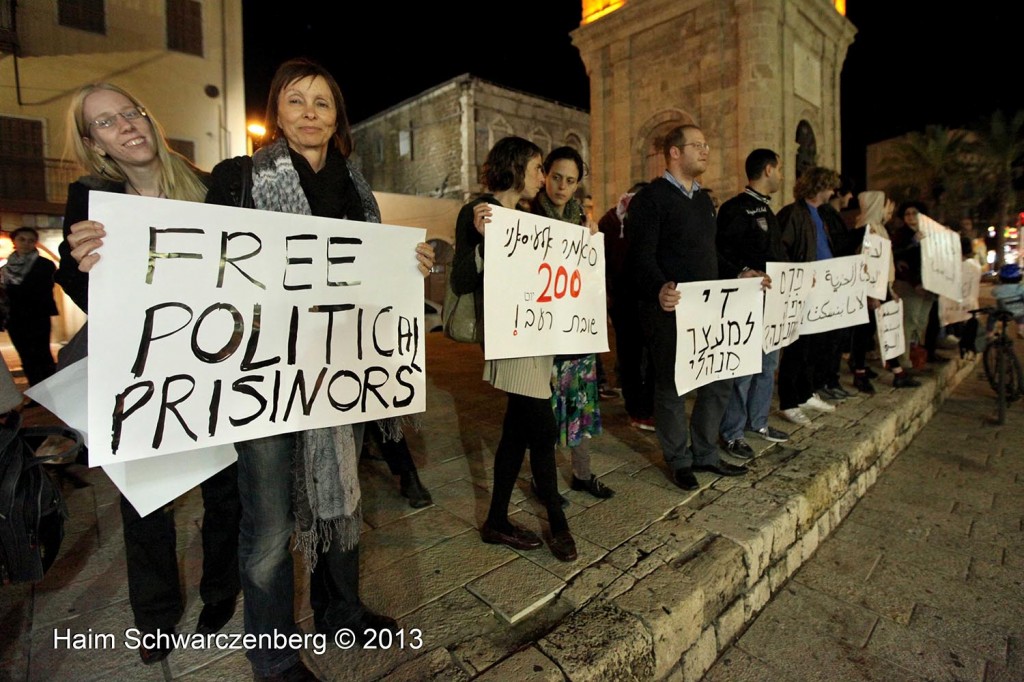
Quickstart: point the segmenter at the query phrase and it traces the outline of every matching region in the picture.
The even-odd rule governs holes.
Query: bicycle
[[[969,311],[972,315],[985,314],[994,317],[999,326],[996,336],[989,341],[984,350],[982,361],[985,376],[997,394],[997,415],[996,424],[1004,424],[1007,404],[1024,396],[1024,372],[1015,351],[1013,339],[1007,332],[1007,323],[1013,319],[1013,313],[1007,310],[989,307]]]

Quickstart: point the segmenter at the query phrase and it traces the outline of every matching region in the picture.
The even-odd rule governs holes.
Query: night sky
[[[279,63],[292,56],[306,56],[322,62],[340,82],[352,122],[357,122],[458,75],[470,73],[490,81],[585,109],[589,108],[589,84],[579,52],[572,46],[569,32],[579,25],[581,12],[579,0],[519,0],[514,3],[392,3],[379,1],[359,4],[357,21],[332,22],[324,15],[290,13],[252,14],[253,3],[247,3],[244,13],[246,96],[249,119],[261,119],[271,76]],[[996,110],[1024,108],[1019,38],[1003,3],[983,2],[957,5],[957,16],[940,15],[938,4],[913,1],[848,0],[848,17],[858,29],[842,72],[843,169],[862,187],[866,144],[936,123],[954,127],[968,124]],[[464,5],[467,9],[442,15],[436,8]]]

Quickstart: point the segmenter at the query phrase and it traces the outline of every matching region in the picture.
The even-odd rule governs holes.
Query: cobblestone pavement
[[[707,682],[818,680],[933,680],[1003,682],[1024,680],[1024,404],[1011,404],[1004,426],[988,424],[995,406],[994,393],[978,370],[957,389],[902,455],[889,467],[843,522],[772,600],[733,646],[725,651],[706,676]]]
[[[921,642],[950,635],[952,620],[935,610],[950,602],[986,628],[968,628],[954,639],[964,672],[993,661],[987,670],[1014,672],[1019,640],[997,626],[1015,623],[1020,637],[1021,505],[1020,475],[1007,439],[1020,432],[1020,405],[1003,429],[982,425],[982,416],[995,402],[980,386],[954,398],[941,421],[957,425],[943,436],[920,436],[928,463],[914,467],[897,458],[891,469],[912,478],[893,484],[883,466],[928,418],[951,380],[969,369],[956,363],[923,375],[923,388],[895,392],[883,376],[875,397],[856,396],[800,430],[772,418],[772,425],[794,431],[785,447],[750,438],[757,455],[749,476],[731,480],[699,472],[700,490],[685,494],[669,481],[654,434],[629,427],[620,399],[602,403],[605,432],[593,442],[593,469],[618,494],[603,502],[568,489],[569,458],[559,451],[561,482],[580,556],[576,563],[557,562],[546,548],[525,552],[481,543],[478,533],[489,500],[493,457],[505,406],[504,396],[481,381],[481,350],[431,334],[427,337],[428,409],[409,444],[435,505],[411,510],[383,462],[371,456],[360,463],[365,525],[361,543],[361,594],[368,605],[422,634],[382,650],[306,651],[307,663],[326,680],[543,680],[698,679],[778,589],[778,602],[851,601],[861,620],[844,613],[814,630],[810,611],[789,641],[806,660],[832,632],[866,676],[874,673],[871,661],[890,661],[885,635],[917,626]],[[101,470],[81,470],[86,487],[63,486],[70,514],[60,555],[42,582],[0,587],[0,680],[251,680],[244,652],[212,648],[177,650],[161,664],[145,667],[123,638],[131,624],[117,491]],[[186,607],[178,631],[192,632],[199,612],[201,497],[193,490],[175,503]],[[772,627],[761,648],[734,647],[710,675],[777,670],[778,627]],[[785,582],[852,507],[855,515],[836,532],[864,546],[855,562],[823,545],[816,561],[836,561],[849,575],[830,565]],[[543,510],[529,492],[529,466],[524,467],[509,510],[520,524],[543,531]],[[114,635],[114,646],[71,648],[54,637],[69,634]],[[296,616],[301,628],[312,629],[301,566],[297,578]],[[878,487],[897,501],[854,505],[880,474]],[[24,412],[28,424],[47,421],[45,410],[31,407]],[[241,607],[223,632],[242,633]],[[919,515],[898,523],[890,506]],[[747,638],[766,631],[761,618],[748,629]],[[834,583],[854,598],[826,592],[823,585]],[[989,467],[1002,473],[998,485],[987,485]],[[888,666],[911,678],[918,668]],[[977,442],[987,443],[976,454],[966,453]],[[979,654],[975,640],[990,648]]]

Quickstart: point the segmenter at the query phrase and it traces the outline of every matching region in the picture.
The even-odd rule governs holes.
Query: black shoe
[[[724,461],[720,461],[713,464],[694,464],[692,468],[697,471],[705,471],[717,474],[723,476],[738,476],[746,474],[749,470],[744,466],[737,466]]]
[[[236,608],[236,595],[222,601],[205,604],[199,616],[195,632],[201,634],[212,634],[221,630],[233,616]]]
[[[699,483],[690,468],[676,469],[672,475],[674,483],[680,488],[686,490],[695,490],[699,488]]]
[[[573,475],[571,485],[571,489],[575,491],[584,491],[599,499],[606,499],[614,496],[614,491],[602,483],[595,475],[591,475],[589,480],[580,479]]]
[[[825,386],[815,389],[815,393],[822,398],[833,401],[838,401],[842,399],[839,395],[835,394],[831,388]]]
[[[153,665],[167,658],[171,652],[172,647],[155,647],[151,648],[140,644],[138,651],[142,663],[146,665]],[[163,634],[173,635],[175,631],[172,627],[169,631],[159,631]],[[149,639],[151,638],[144,635],[155,635],[155,633],[143,632],[143,639]],[[162,639],[153,643],[159,643]]]
[[[507,532],[496,530],[485,523],[480,530],[483,542],[490,544],[503,544],[515,549],[526,550],[536,549],[543,544],[541,540],[535,533],[510,523],[511,530]]]
[[[539,490],[536,485],[535,481],[531,480],[531,490],[535,497],[542,502],[546,503]],[[560,506],[564,509],[570,506],[570,501],[559,493],[556,493]]]
[[[729,454],[739,459],[750,459],[754,457],[755,453],[751,446],[742,438],[738,438],[730,441],[725,441],[724,448]]]
[[[362,647],[371,642],[380,642],[379,633],[386,630],[392,633],[396,633],[400,630],[397,621],[393,618],[366,610],[359,625],[355,630],[354,634],[355,640]]]
[[[854,396],[839,385],[837,384],[826,387],[829,388],[828,389],[835,399],[840,400],[846,399]]]
[[[869,367],[864,367],[863,371],[866,375],[868,379],[878,379],[878,374],[874,370]],[[850,373],[856,375],[857,370],[852,362],[848,362],[847,365],[849,369]]]
[[[275,675],[266,676],[254,675],[255,682],[319,682],[319,678],[303,664],[300,660],[284,671]]]
[[[921,385],[919,381],[910,376],[907,370],[893,375],[893,388],[909,388],[918,387]]]
[[[429,506],[433,503],[431,495],[419,479],[416,469],[400,473],[400,493],[408,499],[410,507],[415,508],[421,508]]]
[[[577,549],[574,540],[569,530],[564,530],[553,534],[549,546],[552,553],[559,561],[570,562],[577,560]]]
[[[855,376],[853,384],[858,391],[869,395],[874,395],[876,391],[869,378],[866,374],[863,374]]]

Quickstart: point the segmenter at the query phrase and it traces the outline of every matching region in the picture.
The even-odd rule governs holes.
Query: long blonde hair
[[[127,182],[127,177],[115,160],[99,155],[92,145],[85,142],[86,138],[91,139],[91,122],[84,120],[84,102],[89,95],[99,90],[106,90],[120,94],[129,100],[136,107],[147,111],[146,119],[153,128],[157,157],[161,164],[160,189],[167,198],[199,202],[205,201],[207,189],[198,176],[199,170],[185,158],[168,147],[161,125],[139,100],[123,89],[113,84],[103,82],[83,86],[73,95],[67,114],[67,155],[72,156],[92,174],[120,182]]]

